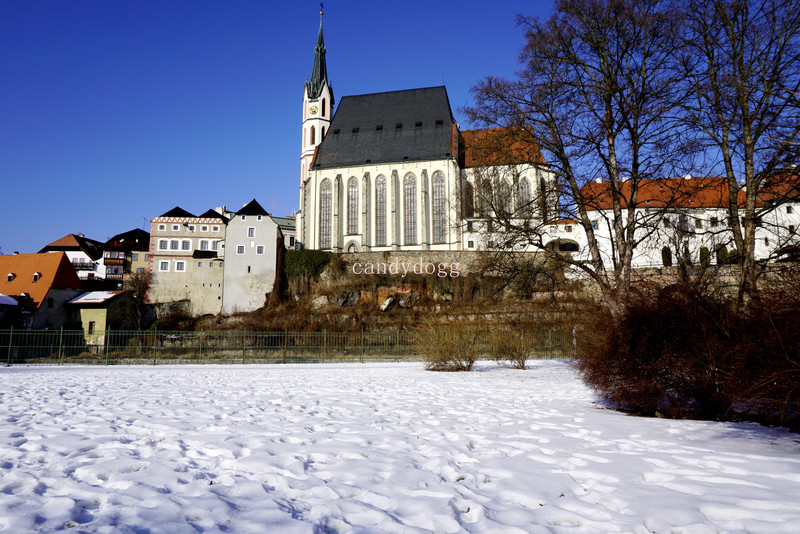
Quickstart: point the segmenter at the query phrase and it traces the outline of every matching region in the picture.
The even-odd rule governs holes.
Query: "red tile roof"
[[[728,206],[728,183],[725,177],[692,177],[690,178],[679,178],[644,180],[640,182],[637,192],[637,206],[644,208],[650,207],[699,208],[724,208]],[[609,181],[597,182],[592,181],[586,184],[580,189],[587,202],[587,210],[612,209],[612,199]],[[620,191],[622,207],[627,207],[632,194],[632,181],[626,181],[621,184]],[[738,206],[745,207],[745,190],[739,190],[737,197]],[[763,202],[757,199],[757,206],[764,206]]]
[[[28,309],[34,310],[41,306],[50,289],[82,289],[82,285],[69,260],[64,252],[50,253],[7,255],[0,256],[0,293],[8,295],[18,296],[23,293],[29,295],[25,306]],[[34,282],[34,273],[40,273],[38,280]]]
[[[494,128],[490,129],[466,130],[461,132],[461,138],[464,148],[462,165],[466,168],[493,165],[505,165],[525,163],[545,163],[538,144],[527,132],[511,128]]]

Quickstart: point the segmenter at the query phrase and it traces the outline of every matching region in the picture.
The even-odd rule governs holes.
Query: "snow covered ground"
[[[484,364],[476,372],[450,374],[425,372],[421,363],[284,366],[81,367],[14,367],[0,369],[0,532],[20,533],[41,531],[154,533],[377,532],[572,532],[693,533],[729,532],[800,533],[800,435],[753,425],[636,418],[598,407],[567,362],[537,361],[525,372]]]

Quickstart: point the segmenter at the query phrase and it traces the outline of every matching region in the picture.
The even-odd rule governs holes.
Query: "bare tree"
[[[588,238],[588,262],[561,255],[560,260],[578,266],[598,284],[612,312],[625,300],[630,289],[633,254],[641,235],[654,224],[637,215],[639,185],[648,179],[671,174],[679,162],[672,151],[680,134],[673,106],[679,88],[673,52],[676,25],[671,4],[654,0],[561,0],[555,3],[553,15],[546,21],[520,16],[517,22],[525,29],[526,43],[520,58],[522,69],[515,79],[486,78],[472,89],[477,104],[466,109],[469,117],[478,124],[511,127],[524,133],[529,141],[537,143],[554,175],[559,213],[525,220],[505,216],[497,204],[503,197],[488,195],[490,216],[504,225],[508,239],[505,245],[546,249],[542,239],[548,220],[560,216],[577,220]],[[599,195],[607,200],[608,207],[613,269],[607,269],[593,224]],[[598,177],[606,181],[604,195],[585,185]],[[533,199],[533,205],[548,203]]]
[[[124,288],[131,293],[132,299],[128,301],[127,308],[127,315],[137,330],[141,330],[148,314],[148,308],[147,297],[152,281],[152,275],[148,270],[132,274],[124,280]]]
[[[739,302],[758,297],[757,279],[759,271],[756,259],[756,229],[769,211],[782,204],[780,197],[797,197],[797,180],[787,183],[782,172],[787,164],[796,163],[798,155],[797,135],[800,131],[800,110],[798,96],[800,85],[800,4],[791,0],[686,0],[679,6],[685,15],[679,57],[688,97],[679,102],[693,135],[692,139],[709,160],[723,168],[728,185],[728,221],[740,262]],[[772,202],[765,204],[758,197],[767,194]]]

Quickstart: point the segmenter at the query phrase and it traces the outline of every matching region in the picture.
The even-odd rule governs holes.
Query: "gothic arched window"
[[[314,145],[315,141],[315,127],[311,125],[309,139],[309,143],[310,145]]]
[[[409,173],[404,178],[404,245],[412,245],[416,244],[416,180],[413,174]]]
[[[446,208],[445,179],[444,174],[440,171],[436,171],[432,177],[432,189],[433,243],[444,243],[446,240]]]
[[[386,177],[380,174],[376,179],[376,245],[381,246],[386,245]]]
[[[523,216],[530,216],[531,212],[531,208],[530,204],[531,200],[531,194],[529,181],[524,177],[520,180],[519,189],[519,210]]]
[[[469,182],[464,182],[462,203],[463,217],[474,217],[475,213],[474,206],[474,192],[472,184]]]
[[[324,117],[326,116],[326,100],[327,99],[323,98],[321,104],[321,116]]]
[[[332,191],[331,182],[328,178],[322,181],[320,190],[319,235],[321,249],[331,248],[331,219],[332,197]]]
[[[499,216],[504,218],[509,216],[512,210],[511,207],[511,192],[509,184],[506,180],[501,180],[498,186],[495,201],[495,210]]]
[[[348,181],[348,198],[347,234],[352,235],[358,233],[358,182],[355,177],[351,177]]]

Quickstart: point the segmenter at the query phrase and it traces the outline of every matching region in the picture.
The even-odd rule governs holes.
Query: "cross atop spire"
[[[326,51],[324,43],[323,32],[323,26],[322,22],[324,5],[320,1],[320,23],[317,43],[314,50],[315,56],[312,70],[311,79],[306,82],[309,99],[317,99],[324,85],[327,84],[327,70],[325,56]]]

